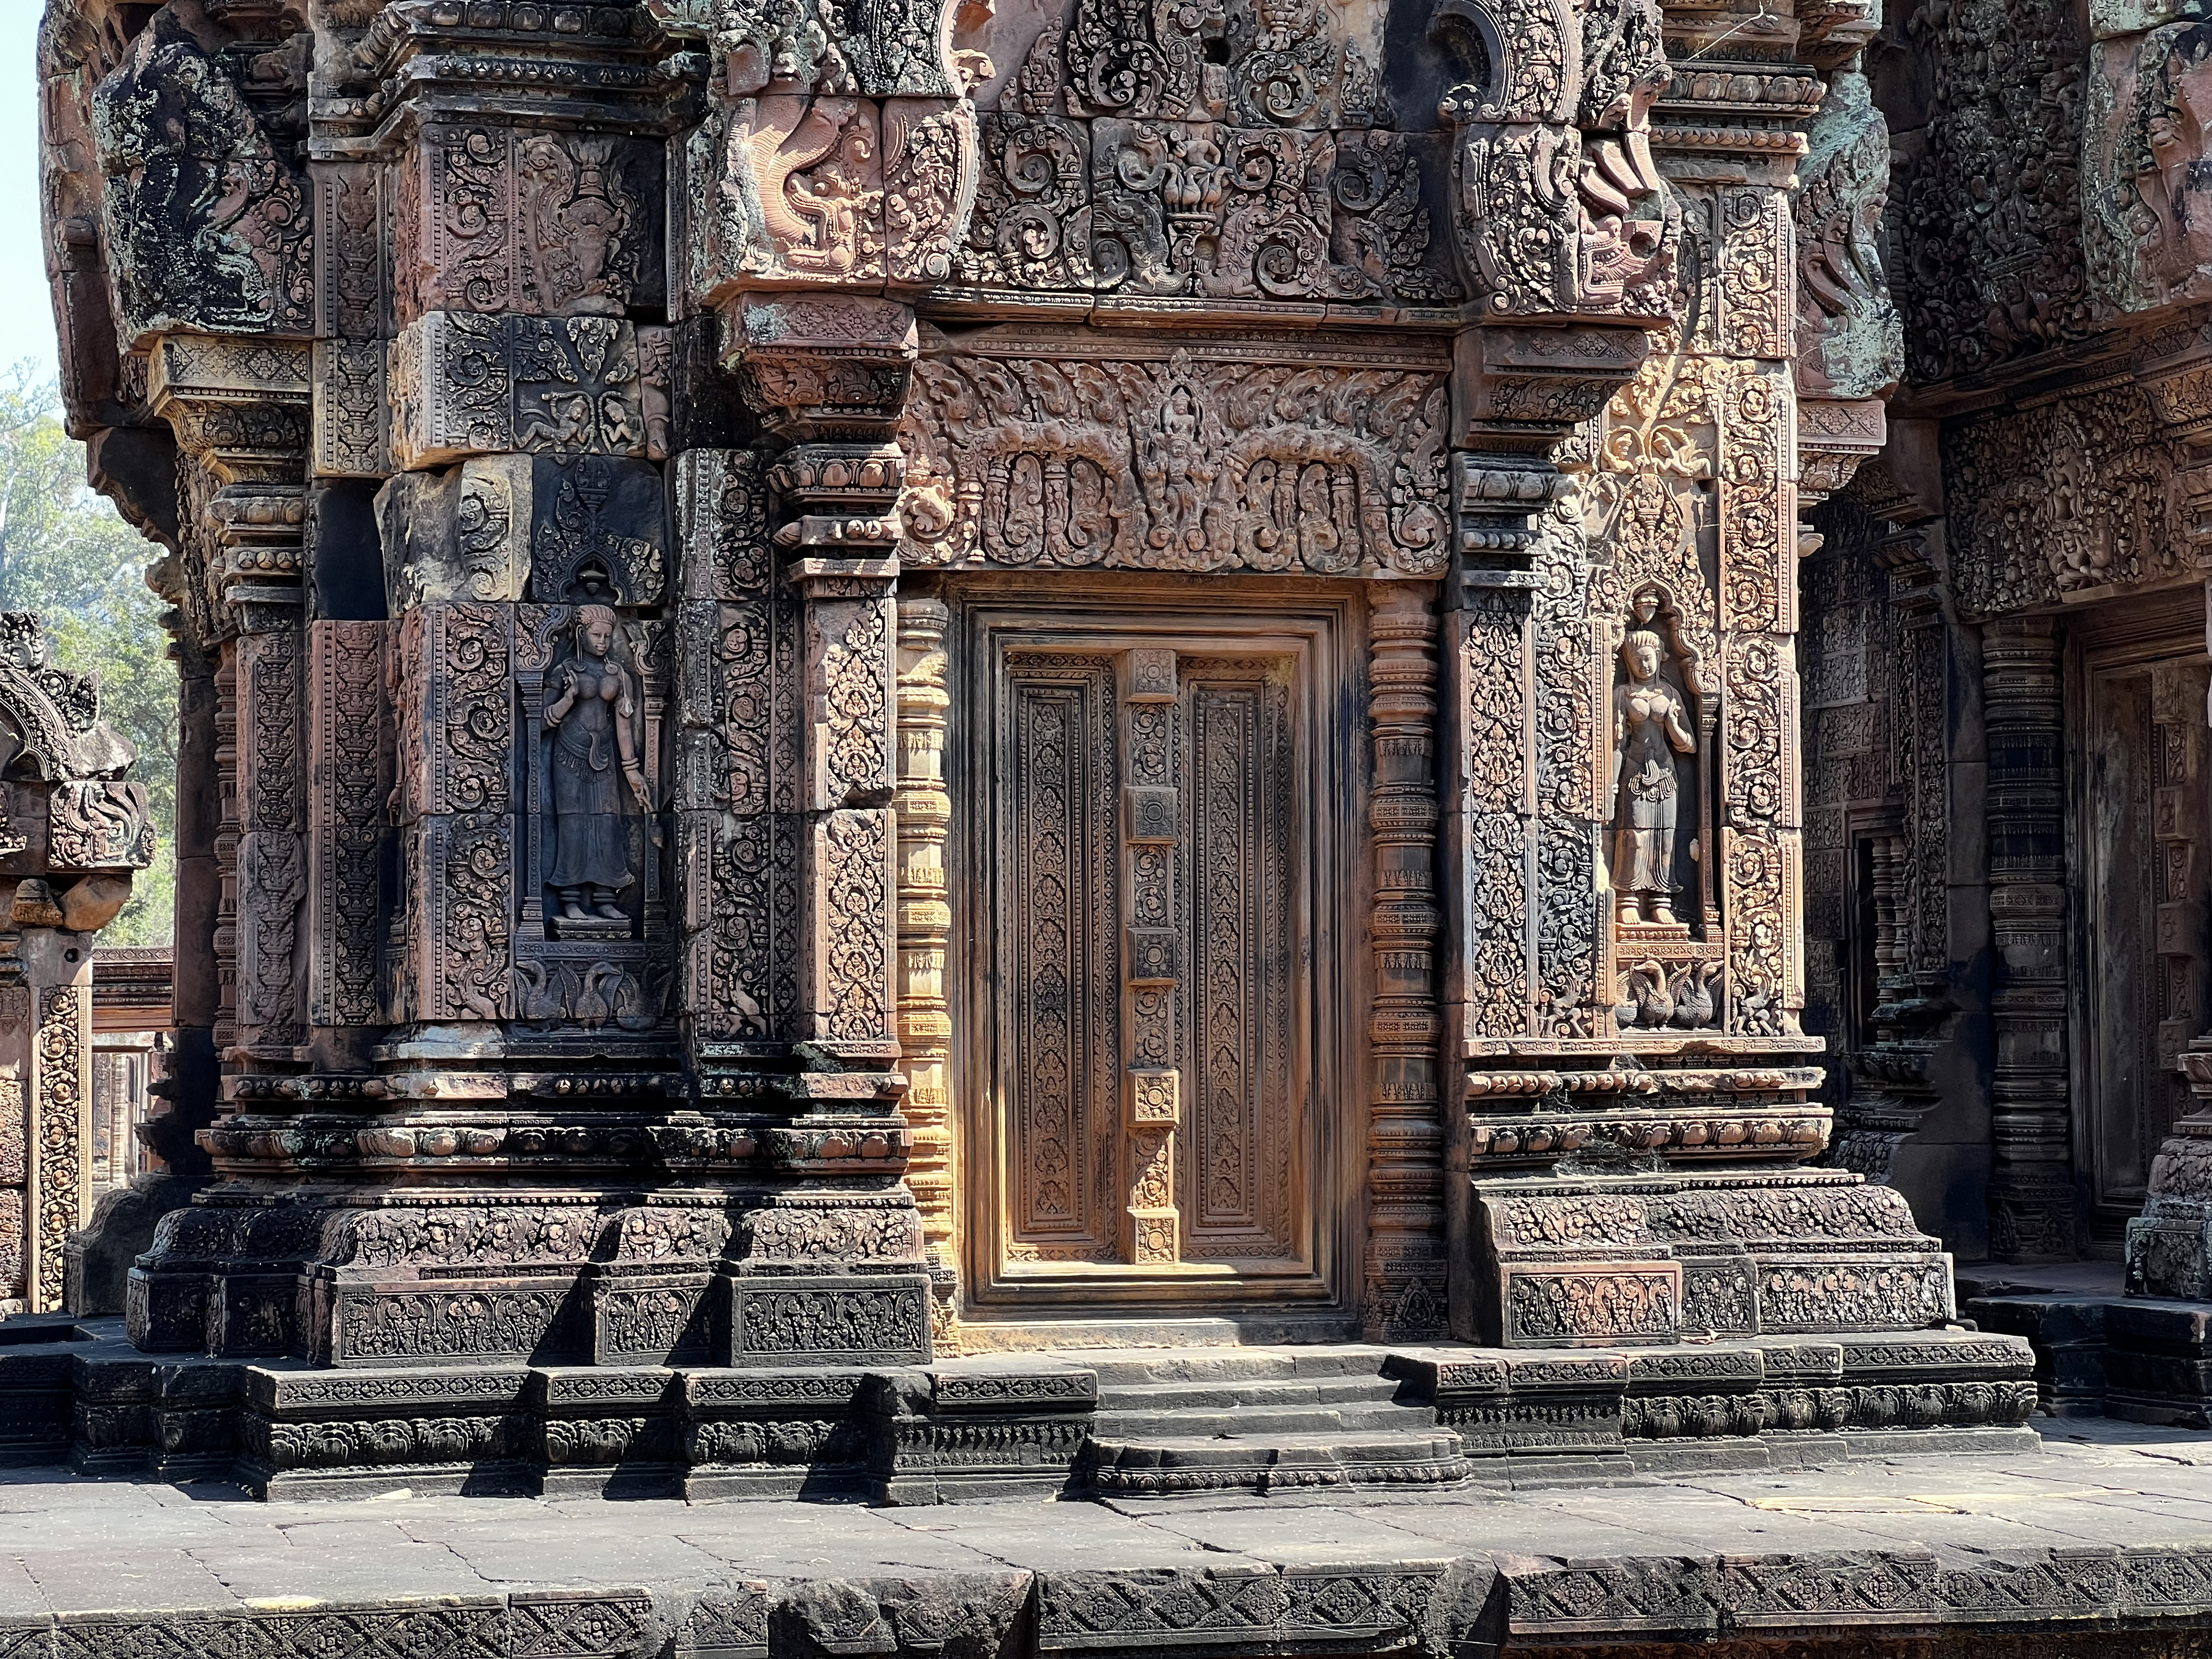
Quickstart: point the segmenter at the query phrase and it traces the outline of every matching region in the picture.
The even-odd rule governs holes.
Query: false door
[[[1313,650],[1299,638],[1088,635],[1065,627],[991,635],[988,730],[980,746],[989,798],[979,847],[981,939],[988,1181],[979,1184],[984,1297],[1044,1304],[1066,1297],[1247,1304],[1254,1285],[1317,1284],[1315,1214],[1318,1156],[1312,922],[1316,794],[1334,765],[1317,752]]]

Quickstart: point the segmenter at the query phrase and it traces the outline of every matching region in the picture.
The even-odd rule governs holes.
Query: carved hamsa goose
[[[1666,969],[1656,960],[1648,960],[1631,969],[1626,976],[1628,1000],[1614,1006],[1616,1022],[1621,1027],[1637,1026],[1651,1027],[1664,1026],[1674,1012],[1675,1002],[1670,993]]]
[[[1671,1024],[1684,1030],[1710,1027],[1714,1022],[1717,1000],[1715,983],[1722,965],[1713,961],[1698,961],[1680,969],[1670,988],[1675,1004]]]

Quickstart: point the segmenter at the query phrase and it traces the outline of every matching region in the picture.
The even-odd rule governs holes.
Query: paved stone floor
[[[347,1656],[823,1655],[1117,1651],[1481,1653],[1618,1641],[1887,1632],[1906,1638],[2035,1627],[2106,1632],[2087,1652],[2172,1652],[2139,1633],[2212,1626],[2212,1436],[2096,1420],[2042,1423],[2043,1453],[2002,1460],[1931,1456],[1829,1468],[1495,1494],[1434,1494],[1394,1503],[1254,1498],[873,1509],[848,1504],[412,1497],[258,1504],[222,1486],[169,1486],[29,1468],[0,1475],[0,1656]]]

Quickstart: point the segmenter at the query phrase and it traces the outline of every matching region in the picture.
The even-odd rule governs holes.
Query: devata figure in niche
[[[635,881],[623,786],[641,812],[652,811],[636,736],[638,699],[631,672],[612,656],[617,625],[614,611],[604,605],[585,605],[575,611],[574,653],[556,667],[551,689],[558,693],[544,709],[544,725],[553,733],[550,769],[556,859],[547,884],[556,891],[562,920],[628,921],[622,896]]]
[[[1668,656],[1667,642],[1656,626],[1660,594],[1649,588],[1636,594],[1635,621],[1620,650],[1624,676],[1614,690],[1617,807],[1613,879],[1619,922],[1626,925],[1645,921],[1673,926],[1674,870],[1681,791],[1677,754],[1694,754],[1697,745],[1684,693],[1662,676]]]

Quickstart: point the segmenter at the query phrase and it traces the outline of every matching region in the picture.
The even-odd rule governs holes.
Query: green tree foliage
[[[139,751],[131,775],[148,787],[160,841],[155,866],[137,875],[127,908],[99,937],[105,945],[159,945],[172,942],[178,681],[160,621],[165,605],[147,588],[143,572],[160,553],[87,484],[84,446],[69,437],[59,422],[56,394],[24,364],[0,374],[0,610],[39,611],[56,660],[75,671],[98,674],[104,715]]]

